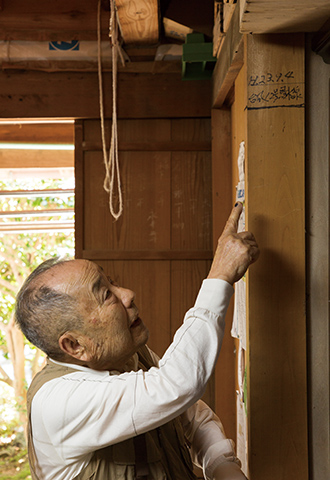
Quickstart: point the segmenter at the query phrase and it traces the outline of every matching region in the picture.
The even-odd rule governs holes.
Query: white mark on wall
[[[178,223],[173,223],[173,229],[182,230],[184,230],[184,222],[176,222]]]
[[[183,193],[183,191],[181,190],[175,190],[173,193],[174,200],[175,199],[180,199],[182,197]]]
[[[147,221],[150,227],[150,232],[149,234],[150,242],[155,244],[157,241],[157,233],[155,228],[156,224],[157,215],[155,214],[153,210],[150,213],[150,214],[147,219]]]
[[[197,200],[194,198],[192,199],[190,199],[190,209],[192,214],[195,215],[196,213]]]
[[[181,202],[177,202],[175,205],[176,216],[178,220],[180,220],[182,216],[182,209],[183,203]]]

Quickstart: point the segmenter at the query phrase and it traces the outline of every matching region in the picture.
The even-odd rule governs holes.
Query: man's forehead
[[[49,271],[45,272],[42,280],[51,287],[55,288],[59,288],[64,291],[78,284],[82,285],[88,283],[89,277],[92,282],[92,277],[99,276],[99,269],[97,265],[87,260],[78,259],[72,260],[53,266]]]

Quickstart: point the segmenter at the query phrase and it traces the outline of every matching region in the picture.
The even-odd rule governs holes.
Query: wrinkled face
[[[140,347],[146,343],[149,333],[147,328],[139,317],[139,312],[134,303],[135,295],[132,291],[119,286],[106,277],[102,269],[92,262],[84,260],[75,260],[59,266],[53,274],[53,285],[48,284],[69,294],[77,299],[79,304],[79,312],[84,320],[84,327],[83,336],[79,338],[79,342],[83,343],[91,356],[91,361],[87,363],[92,369],[103,370],[120,369]]]

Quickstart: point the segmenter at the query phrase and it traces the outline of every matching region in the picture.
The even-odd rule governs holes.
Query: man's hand
[[[236,282],[243,276],[250,264],[256,261],[259,256],[259,249],[253,234],[249,232],[245,232],[237,233],[238,223],[243,207],[242,203],[238,203],[232,210],[222,234],[218,241],[218,243],[211,268],[207,278],[215,278],[222,279],[233,285]]]

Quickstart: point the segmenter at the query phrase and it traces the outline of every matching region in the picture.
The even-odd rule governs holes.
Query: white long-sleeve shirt
[[[186,313],[183,324],[176,333],[172,343],[158,363],[158,367],[153,367],[146,372],[141,370],[120,373],[116,371],[98,371],[72,364],[64,364],[77,371],[46,382],[33,398],[31,408],[31,419],[34,445],[42,479],[71,480],[87,465],[96,450],[114,444],[156,428],[182,414],[186,434],[192,445],[194,460],[203,467],[205,478],[211,478],[213,469],[223,462],[235,459],[232,444],[225,436],[220,422],[210,409],[199,400],[214,369],[220,350],[224,332],[224,319],[233,289],[227,282],[215,279],[204,280],[194,306]]]

